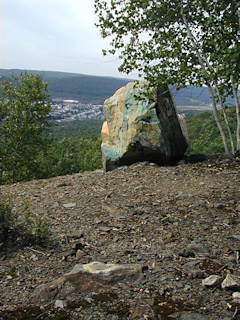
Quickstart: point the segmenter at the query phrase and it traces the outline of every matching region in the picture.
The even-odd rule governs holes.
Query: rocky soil
[[[106,173],[100,171],[90,172],[35,181],[2,187],[2,194],[12,196],[15,211],[20,212],[24,202],[28,201],[34,213],[44,213],[49,229],[49,235],[41,245],[27,244],[23,245],[14,235],[7,241],[0,244],[1,263],[0,282],[1,305],[0,309],[2,319],[82,319],[86,320],[103,319],[111,320],[124,319],[174,319],[221,320],[240,319],[240,301],[237,293],[240,289],[240,163],[235,161],[231,162],[221,158],[212,158],[202,162],[194,163],[182,162],[176,166],[159,167],[153,164],[143,163]],[[106,290],[88,290],[66,295],[63,300],[57,296],[53,299],[38,305],[29,303],[34,292],[42,283],[46,285],[71,270],[77,264],[86,264],[93,261],[118,264],[140,264],[142,268],[142,277],[137,281],[119,281]],[[204,285],[210,275],[216,275],[216,281],[208,286]],[[224,287],[223,282],[227,275],[232,275],[233,282]]]

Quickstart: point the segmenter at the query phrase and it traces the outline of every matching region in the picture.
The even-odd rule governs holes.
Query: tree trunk
[[[222,97],[219,90],[218,86],[215,80],[214,79],[214,84],[217,91],[220,103],[221,108],[223,112],[225,122],[227,127],[228,133],[230,139],[232,151],[232,154],[234,157],[235,153],[235,149],[233,137],[230,126],[229,125],[228,118],[223,104]]]
[[[231,153],[228,144],[226,136],[220,121],[219,114],[217,108],[216,101],[215,99],[213,90],[211,85],[209,83],[208,86],[208,91],[212,102],[213,112],[216,124],[217,124],[220,134],[221,135],[224,146],[225,151],[228,157],[231,158],[232,158],[233,155]]]
[[[237,142],[237,152],[240,153],[240,105],[237,93],[237,88],[234,83],[234,77],[235,76],[231,75],[231,82],[234,96],[236,104],[236,108],[237,124],[236,134]]]
[[[226,153],[228,157],[232,158],[232,155],[229,148],[226,135],[224,131],[222,126],[217,108],[216,101],[214,95],[214,93],[212,87],[208,81],[206,81],[206,86],[207,84],[209,94],[212,102],[213,112],[216,123],[223,141],[225,152]],[[208,61],[204,61],[202,57],[202,53],[200,50],[199,46],[196,42],[196,40],[189,27],[189,25],[186,17],[184,13],[182,7],[181,10],[182,20],[186,28],[187,32],[188,35],[193,47],[196,51],[199,63],[203,71],[207,77],[208,73],[206,69],[206,65]]]

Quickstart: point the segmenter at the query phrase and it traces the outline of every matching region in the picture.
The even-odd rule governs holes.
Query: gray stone
[[[66,305],[65,301],[61,300],[56,300],[54,306],[56,308],[65,309],[63,308],[67,306]]]
[[[220,282],[221,284],[222,279],[223,278],[217,275],[212,275],[202,280],[202,284],[207,287],[212,287],[218,285]]]
[[[232,295],[233,301],[237,303],[240,303],[240,292],[234,292]]]
[[[110,232],[112,229],[112,227],[105,226],[101,226],[100,225],[99,230],[105,232]]]
[[[233,238],[240,241],[240,234],[235,234],[237,235],[232,235]]]
[[[200,260],[192,260],[194,261],[190,261],[186,263],[183,265],[183,269],[189,272],[191,269],[196,269],[199,264],[200,264]]]
[[[78,260],[82,258],[85,254],[85,252],[79,249],[78,249],[76,253],[76,260]]]
[[[186,249],[194,252],[200,254],[205,254],[209,253],[208,249],[201,243],[200,242],[192,241],[186,248]]]
[[[236,289],[240,289],[240,277],[230,274],[228,274],[224,280],[221,285],[223,289],[230,289],[234,290]]]
[[[63,204],[63,207],[67,208],[71,208],[77,205],[75,204],[77,203],[65,203],[67,204]]]
[[[191,198],[194,196],[192,194],[188,194],[181,192],[179,192],[178,197],[178,198],[182,200]]]
[[[190,270],[189,275],[193,278],[202,278],[204,274],[204,272],[198,268]]]
[[[191,312],[187,312],[185,313],[181,313],[179,316],[179,313],[175,313],[169,316],[169,318],[177,319],[182,320],[209,320],[209,316],[197,313]]]
[[[92,315],[86,315],[84,318],[84,320],[94,320],[94,316]]]
[[[179,256],[186,257],[195,257],[195,255],[193,251],[188,250],[186,248],[182,249],[179,253]]]
[[[69,234],[67,234],[67,237],[71,238],[76,239],[82,238],[84,235],[82,231],[80,230],[74,230]]]

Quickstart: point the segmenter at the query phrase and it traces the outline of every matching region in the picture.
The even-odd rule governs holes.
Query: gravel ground
[[[161,167],[147,163],[135,164],[129,167],[106,173],[99,171],[78,174],[16,184],[2,187],[2,195],[12,197],[15,212],[20,212],[27,201],[33,213],[44,214],[49,230],[49,234],[42,244],[23,243],[17,236],[11,233],[9,240],[0,242],[1,265],[0,283],[2,319],[82,319],[86,320],[103,319],[111,320],[124,319],[171,319],[192,320],[239,319],[240,302],[233,299],[233,292],[240,292],[240,284],[230,289],[223,289],[220,283],[210,287],[203,286],[202,280],[214,274],[224,280],[228,274],[240,277],[240,163],[215,156],[198,163],[189,163],[185,160],[176,166]],[[29,299],[39,285],[51,282],[70,270],[78,263],[85,264],[92,261],[108,262],[120,264],[138,263],[142,265],[143,275],[141,281],[130,283],[118,283],[109,290],[102,292],[80,292],[64,300],[64,306],[54,306],[55,300],[38,307],[29,304]]]

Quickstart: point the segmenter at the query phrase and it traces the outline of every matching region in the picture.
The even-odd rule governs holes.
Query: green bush
[[[0,206],[0,238],[7,238],[9,233],[10,229],[14,227],[16,218],[13,212],[11,202],[7,199],[2,199]]]
[[[48,134],[51,123],[49,122],[51,106],[48,100],[49,96],[47,89],[47,83],[41,81],[41,75],[34,76],[25,72],[18,77],[12,75],[11,81],[5,80],[1,87],[2,89],[0,114],[1,126],[0,124],[1,138],[1,164],[2,179],[4,183],[13,183],[21,181],[25,181],[36,178],[36,173],[38,169],[36,158],[39,153],[46,151],[47,147],[50,142]]]
[[[35,243],[40,244],[44,240],[48,233],[48,226],[44,216],[41,212],[40,214],[32,212],[29,203],[25,203],[22,210],[15,212],[13,206],[12,201],[6,198],[2,202],[0,206],[0,239],[4,241],[8,239],[10,235],[12,235],[24,244],[29,243]]]
[[[86,120],[81,120],[63,121],[59,123],[57,123],[53,121],[50,130],[50,134],[51,138],[55,141],[57,141],[61,140],[65,138],[71,139],[80,138],[85,138],[90,137],[94,135],[96,135],[100,136],[103,120],[95,119],[84,119]]]
[[[38,157],[38,166],[39,174],[37,178],[46,178],[77,173],[85,171],[91,171],[102,168],[101,143],[101,138],[96,135],[90,137],[74,138],[64,138],[58,141],[54,142],[48,152],[47,158],[44,154]]]
[[[28,168],[22,165],[21,169],[22,175],[16,179],[19,183],[19,181],[35,179],[46,179],[52,177],[71,174],[86,171],[91,171],[102,168],[101,143],[100,131],[101,133],[102,120],[92,119],[87,119],[83,121],[79,121],[63,122],[58,125],[52,123],[51,138],[44,150],[40,148],[35,154],[34,169],[31,175],[28,175]],[[12,183],[11,178],[9,181],[8,176],[11,175],[11,170],[5,168],[2,173],[2,178],[3,184]]]
[[[32,212],[31,208],[28,202],[26,202],[23,208],[21,218],[22,218],[21,222],[18,226],[19,236],[20,240],[25,244],[26,243],[35,243],[40,244],[44,239],[47,236],[49,229],[43,213],[40,213]]]

